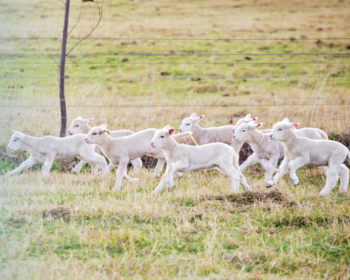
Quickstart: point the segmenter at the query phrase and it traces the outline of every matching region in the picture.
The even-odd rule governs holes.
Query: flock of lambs
[[[226,174],[231,180],[231,192],[238,192],[240,183],[245,191],[251,190],[242,173],[244,169],[255,163],[259,163],[266,171],[266,187],[273,187],[288,169],[291,181],[295,186],[300,183],[295,171],[304,165],[321,166],[327,178],[325,186],[318,195],[326,195],[335,187],[339,176],[341,181],[339,192],[347,192],[349,177],[349,169],[343,164],[347,157],[350,161],[350,152],[345,146],[338,142],[329,140],[325,132],[316,128],[308,128],[296,129],[298,123],[290,123],[287,118],[275,124],[272,129],[260,130],[262,123],[256,123],[257,118],[252,118],[250,114],[239,120],[235,125],[207,128],[203,128],[198,124],[204,116],[197,116],[194,112],[190,117],[183,119],[177,135],[169,125],[161,129],[146,129],[135,133],[129,130],[108,131],[105,124],[91,128],[88,123],[93,120],[80,117],[73,120],[68,131],[69,137],[63,138],[48,136],[40,138],[30,136],[20,132],[14,131],[8,146],[9,154],[20,149],[27,151],[31,156],[18,167],[5,175],[13,175],[39,162],[43,163],[42,170],[44,176],[48,176],[49,172],[54,161],[64,160],[76,156],[82,159],[72,171],[78,173],[85,163],[91,164],[92,175],[97,175],[100,168],[105,175],[118,164],[117,178],[114,191],[120,190],[123,178],[132,183],[139,183],[138,179],[132,178],[127,175],[127,166],[130,160],[133,165],[135,174],[141,169],[142,165],[141,157],[145,155],[155,156],[158,160],[155,170],[155,177],[160,177],[165,161],[167,161],[167,168],[160,182],[152,194],[158,194],[166,184],[169,191],[174,185],[174,174],[181,179],[183,172],[216,168]],[[238,154],[244,142],[248,142],[254,152],[240,167],[238,163]],[[190,135],[197,146],[179,144],[176,139]],[[276,168],[280,158],[284,158],[278,170]],[[110,162],[109,166],[101,153],[107,157]]]

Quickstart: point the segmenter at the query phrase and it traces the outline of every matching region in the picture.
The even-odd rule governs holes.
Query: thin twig
[[[100,7],[97,2],[94,2],[97,6],[99,10],[99,15],[100,17],[95,27],[91,30],[89,34],[76,43],[70,50],[66,55],[69,55],[78,44],[90,36],[94,30],[98,27],[99,24],[102,19],[102,13],[103,1]]]
[[[83,6],[84,2],[82,2],[80,11],[77,22],[75,24],[72,28],[71,31],[70,30],[67,36],[67,38],[74,29],[78,23],[80,19],[81,14],[83,9]]]
[[[61,1],[65,6],[65,2],[62,0]]]
[[[57,63],[55,59],[54,59],[55,58],[50,55],[49,57],[52,59],[54,60],[53,61],[58,65],[56,66],[60,67],[59,63]]]

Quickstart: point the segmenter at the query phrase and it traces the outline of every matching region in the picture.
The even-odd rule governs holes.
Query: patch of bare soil
[[[52,209],[43,211],[43,218],[50,217],[54,219],[58,219],[62,218],[65,219],[69,219],[71,215],[70,209],[69,208],[61,207],[57,207]]]
[[[203,199],[206,200],[214,200],[225,201],[233,203],[239,205],[250,205],[256,202],[272,202],[277,204],[281,204],[285,206],[295,206],[298,204],[289,198],[284,196],[279,190],[276,189],[269,192],[256,192],[248,191],[243,193],[235,194],[222,195],[208,196]]]

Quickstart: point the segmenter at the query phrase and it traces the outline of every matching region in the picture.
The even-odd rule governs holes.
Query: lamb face
[[[12,131],[15,133],[12,136],[8,145],[7,148],[8,151],[10,156],[12,156],[12,152],[14,152],[20,149],[21,147],[21,142],[24,137],[24,134],[20,132],[16,131]]]
[[[192,113],[190,117],[183,119],[181,126],[179,128],[179,133],[180,133],[184,132],[189,131],[193,132],[197,123],[203,118],[204,118],[204,115],[197,117],[196,113]]]
[[[286,121],[282,121],[275,124],[274,125],[270,135],[271,140],[279,140],[284,141],[288,137],[285,133],[286,130],[291,129],[299,125],[298,123],[287,123]]]
[[[237,128],[234,133],[233,138],[234,141],[245,142],[251,142],[252,140],[251,134],[250,132],[262,126],[262,123],[256,124],[253,122],[249,122],[251,123],[246,123],[242,124],[238,127]]]
[[[168,125],[163,128],[165,129],[158,130],[154,135],[152,139],[150,144],[152,148],[164,148],[166,145],[168,141],[169,136],[174,134],[174,129]]]
[[[88,144],[101,144],[103,141],[102,137],[104,133],[106,133],[110,134],[109,130],[106,129],[106,124],[103,124],[100,126],[93,127],[87,135],[85,139],[85,142]]]
[[[80,116],[79,116],[72,121],[68,130],[68,134],[71,135],[73,135],[83,133],[87,130],[87,124],[93,120],[93,118],[85,119],[84,119]]]
[[[252,117],[251,114],[247,114],[244,118],[239,119],[236,123],[233,130],[231,131],[234,133],[235,133],[235,129],[239,127],[240,125],[251,122],[252,121],[254,121],[258,120],[258,117]]]

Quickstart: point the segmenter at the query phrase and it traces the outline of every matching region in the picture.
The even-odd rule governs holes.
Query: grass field
[[[91,178],[88,168],[78,175],[60,172],[56,162],[51,177],[44,180],[37,168],[11,178],[0,176],[0,279],[315,279],[350,279],[350,212],[349,195],[338,195],[338,185],[328,197],[317,197],[326,182],[320,170],[304,168],[298,171],[300,186],[291,186],[286,175],[271,191],[264,188],[263,172],[256,166],[244,172],[254,192],[229,196],[229,179],[215,171],[193,172],[176,181],[175,189],[155,197],[149,195],[159,181],[153,177],[153,169],[142,168],[141,173],[131,175],[142,180],[138,186],[123,182],[123,190],[114,194],[111,189],[115,182],[114,172],[106,177]],[[193,112],[206,115],[202,122],[204,127],[233,123],[248,112],[260,117],[266,128],[286,116],[304,126],[314,126],[337,133],[347,131],[350,123],[350,40],[320,39],[316,38],[350,38],[350,2],[346,0],[301,2],[297,1],[105,1],[103,19],[91,38],[80,43],[67,58],[66,75],[66,93],[69,122],[78,115],[95,118],[94,125],[106,122],[110,129],[132,129],[136,131],[149,127],[161,128],[168,123],[178,129],[182,118]],[[58,102],[57,66],[60,40],[43,39],[19,40],[14,38],[60,38],[62,30],[64,5],[59,1],[42,1],[4,0],[0,2],[1,38],[0,47],[0,145],[8,143],[13,129],[36,135],[58,135],[60,122]],[[79,23],[71,34],[71,38],[80,38],[88,34],[97,19],[96,5],[86,2]],[[81,2],[71,1],[70,28],[79,16]],[[200,38],[227,38],[227,40],[192,40]],[[3,150],[0,164],[7,163],[7,156]],[[72,39],[68,44],[68,51],[77,41]],[[134,38],[151,38],[164,40],[138,40]],[[11,168],[0,166],[1,173]],[[120,38],[111,41],[97,38]],[[266,38],[274,40],[249,40]]]
[[[317,195],[325,181],[320,172],[312,169],[306,169],[300,172],[301,186],[295,187],[282,180],[275,189],[282,193],[272,192],[270,198],[255,200],[251,197],[227,197],[230,181],[215,172],[196,172],[185,175],[183,179],[176,181],[176,188],[171,192],[164,191],[159,197],[151,197],[150,193],[157,183],[151,171],[144,170],[135,177],[142,178],[139,186],[124,183],[123,191],[116,193],[110,192],[115,179],[111,174],[108,178],[91,179],[90,174],[72,175],[53,173],[50,179],[43,181],[38,173],[25,174],[14,178],[1,178],[0,275],[2,279],[121,279],[125,278],[144,279],[348,279],[350,255],[349,239],[350,211],[348,195],[338,195],[335,189],[327,198],[321,198]],[[255,193],[266,192],[261,174],[247,172],[247,178]],[[221,200],[214,199],[215,195],[221,195]]]

